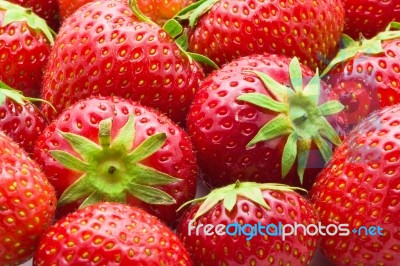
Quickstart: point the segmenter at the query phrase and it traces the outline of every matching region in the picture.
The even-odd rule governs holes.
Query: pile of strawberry
[[[86,1],[0,0],[0,265],[19,265],[33,258],[33,265],[179,265],[183,266],[278,265],[357,265],[398,266],[400,259],[400,22],[400,3],[395,0],[274,0],[108,0]],[[251,226],[280,225],[327,227],[347,225],[349,234],[332,234],[323,232],[290,234],[283,238],[276,228],[266,234]],[[245,230],[222,234],[231,225]],[[321,253],[325,260],[315,261],[316,253]],[[380,228],[378,233],[361,228]]]

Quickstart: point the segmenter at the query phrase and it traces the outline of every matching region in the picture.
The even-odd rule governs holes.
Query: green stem
[[[138,6],[137,1],[138,0],[129,0],[129,5],[132,11],[135,15],[140,21],[148,23],[154,26],[158,26],[158,25],[145,15],[141,12]]]

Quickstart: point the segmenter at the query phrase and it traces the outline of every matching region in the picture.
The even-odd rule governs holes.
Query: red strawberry
[[[47,24],[55,31],[59,30],[60,22],[60,12],[57,0],[8,0],[9,2],[14,3],[27,8],[32,8],[32,9],[37,15],[46,20]]]
[[[305,178],[303,186],[310,187],[314,179],[331,155],[331,143],[338,144],[340,140],[334,130],[335,123],[331,121],[332,125],[323,117],[341,110],[342,106],[337,102],[326,103],[325,85],[319,81],[319,77],[306,67],[300,65],[296,58],[291,61],[287,57],[276,55],[257,55],[241,58],[225,66],[208,77],[203,83],[190,109],[188,120],[188,130],[196,148],[199,165],[204,174],[204,178],[209,185],[216,187],[233,183],[237,180],[245,181],[268,182],[283,182],[300,186],[304,174]],[[294,162],[298,157],[298,163]]]
[[[174,16],[182,9],[195,1],[191,0],[171,0],[167,1],[161,0],[135,0],[140,10],[153,21],[162,26],[166,21]],[[93,0],[58,0],[60,4],[61,8],[61,13],[64,20],[80,7],[90,2],[93,2]],[[121,2],[130,2],[127,0],[121,0]]]
[[[166,117],[129,101],[115,98],[94,98],[77,103],[66,110],[48,127],[44,131],[38,140],[34,155],[58,193],[59,201],[58,214],[62,215],[80,205],[84,206],[99,201],[111,201],[126,202],[132,205],[140,206],[170,224],[174,223],[180,213],[175,212],[178,207],[195,196],[197,168],[191,143],[185,132],[174,124]]]
[[[189,50],[207,56],[220,66],[239,57],[263,52],[282,54],[292,57],[297,55],[302,63],[314,69],[318,67],[322,68],[327,64],[323,61],[332,58],[336,54],[340,37],[344,24],[344,11],[340,0],[325,0],[317,2],[312,0],[296,1],[282,1],[276,2],[270,1],[234,0],[205,0],[194,3],[198,8],[189,8],[179,13],[176,19],[183,20],[188,18],[193,31],[189,43]]]
[[[35,162],[30,159],[27,154],[14,143],[11,139],[0,132],[0,265],[17,265],[29,259],[33,253],[40,236],[47,228],[51,224],[56,205],[55,192]]]
[[[190,258],[182,243],[170,229],[153,216],[138,208],[116,203],[101,203],[87,207],[69,215],[52,226],[41,240],[39,247],[35,253],[33,265],[37,266],[60,265],[142,265],[155,266],[160,265],[171,266],[175,265],[192,266]]]
[[[372,114],[351,131],[346,140],[337,149],[331,161],[318,177],[316,182],[311,191],[311,199],[320,216],[323,225],[334,224],[348,224],[349,236],[324,236],[321,245],[323,252],[337,265],[384,265],[393,266],[398,265],[400,258],[400,177],[399,173],[400,161],[399,153],[400,145],[400,105],[385,108]],[[375,226],[374,232],[365,235],[365,227],[360,235],[351,231],[354,229],[359,230],[362,225],[368,228]],[[378,226],[383,228],[380,235]]]
[[[196,265],[205,265],[209,266],[220,265],[308,265],[315,252],[319,236],[306,235],[300,228],[297,235],[286,236],[285,240],[275,229],[279,228],[279,224],[288,225],[302,224],[306,226],[317,223],[318,219],[315,211],[307,200],[295,193],[291,187],[277,184],[261,184],[245,182],[246,183],[238,183],[212,191],[209,195],[195,201],[200,201],[193,206],[184,216],[177,230],[177,234],[183,241]],[[236,228],[231,224],[241,225],[244,230]],[[217,235],[216,230],[220,230],[225,235]],[[207,234],[206,228],[210,229],[213,235]],[[269,225],[273,225],[268,229],[264,228]],[[289,229],[284,231],[289,233]],[[258,226],[256,230],[254,226]]]
[[[324,79],[331,89],[330,98],[341,102],[346,108],[339,114],[338,124],[347,132],[349,131],[365,117],[372,112],[382,107],[395,104],[400,102],[400,67],[399,63],[400,57],[400,24],[392,23],[387,30],[368,40],[355,41],[347,36],[343,36],[344,47],[326,69],[323,74]],[[389,28],[397,28],[397,30],[390,31]]]
[[[397,0],[342,0],[345,11],[345,26],[344,33],[358,40],[361,33],[366,38],[371,38],[380,32],[383,31],[388,24],[393,21],[400,21],[400,2]]]
[[[138,6],[141,11],[153,21],[162,26],[167,20],[172,18],[181,10],[196,1],[194,0],[171,0],[167,1],[163,0],[136,0]]]
[[[45,119],[36,106],[29,102],[29,98],[24,97],[19,91],[14,90],[2,82],[0,80],[0,130],[10,137],[29,153],[33,152],[34,143],[36,139],[43,131],[47,124]]]
[[[114,95],[140,101],[141,104],[155,108],[165,113],[178,123],[185,120],[188,108],[203,76],[202,72],[198,65],[184,53],[167,33],[158,26],[147,22],[139,22],[129,6],[118,1],[108,0],[102,0],[84,6],[65,20],[57,38],[44,76],[43,97],[55,106],[57,113],[79,100],[94,95],[100,95],[105,96]],[[44,114],[49,118],[53,118],[55,114],[46,104],[44,108]]]
[[[14,4],[4,1],[0,1],[0,79],[8,85],[23,92],[27,96],[37,96],[40,92],[43,70],[46,63],[47,63],[53,39],[53,33],[44,20],[36,15],[30,10]]]
[[[60,13],[62,20],[64,20],[74,13],[77,9],[84,5],[88,3],[94,2],[94,0],[58,0],[58,1],[60,8]],[[127,0],[121,0],[127,2],[129,1]]]

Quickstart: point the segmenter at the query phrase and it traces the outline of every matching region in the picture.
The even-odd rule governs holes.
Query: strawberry
[[[173,40],[167,33],[158,26],[148,22],[140,22],[128,5],[119,1],[107,0],[101,0],[86,5],[77,10],[74,14],[66,19],[57,36],[51,55],[51,59],[44,74],[43,89],[43,98],[55,106],[58,113],[75,102],[93,95],[100,95],[105,96],[114,95],[132,99],[144,105],[156,108],[171,117],[174,121],[184,123],[188,108],[203,76],[202,70]],[[43,109],[44,115],[50,119],[56,115],[46,104]]]
[[[171,0],[167,1],[157,0],[135,0],[139,8],[143,13],[145,15],[155,22],[161,26],[169,19],[173,17],[182,9],[190,4],[194,2],[194,0]],[[93,0],[58,0],[60,4],[61,8],[61,14],[64,20],[80,7],[89,2],[93,2]],[[122,0],[122,2],[130,2],[127,0]]]
[[[273,227],[267,230],[264,228],[269,225],[274,225],[278,228],[279,224],[288,225],[302,224],[306,226],[318,223],[318,217],[315,211],[307,200],[295,192],[293,188],[284,185],[274,184],[260,184],[248,182],[238,183],[214,190],[204,198],[196,199],[196,204],[187,211],[178,226],[177,233],[187,248],[195,264],[211,266],[218,265],[307,265],[315,253],[319,237],[318,235],[305,235],[303,231],[299,230],[297,235],[286,236],[284,240]],[[219,230],[226,233],[217,235],[215,230]],[[206,228],[210,230],[214,235],[205,232]],[[237,229],[240,224],[244,230]]]
[[[190,258],[182,243],[172,231],[155,217],[138,208],[116,203],[101,203],[89,206],[69,215],[52,226],[43,237],[35,254],[33,264],[35,266],[60,265],[146,265],[153,266],[160,265],[171,266],[175,265],[192,266]]]
[[[311,199],[321,219],[322,225],[333,224],[347,224],[349,231],[348,236],[330,235],[322,236],[321,249],[336,265],[398,265],[400,258],[400,179],[399,172],[400,162],[399,158],[400,140],[400,105],[385,108],[370,115],[351,131],[346,139],[336,150],[332,159],[318,177],[311,191]],[[376,229],[366,234],[365,229],[372,226]]]
[[[29,259],[32,255],[40,237],[51,224],[56,205],[55,192],[35,162],[31,160],[25,152],[14,142],[8,137],[4,133],[0,132],[0,265],[8,266],[11,265],[17,265]]]
[[[22,8],[21,6],[4,1],[0,1],[0,79],[8,85],[23,92],[27,96],[37,96],[40,92],[43,71],[44,67],[48,60],[53,39],[54,32],[49,28],[44,20],[36,15],[29,9]]]
[[[46,21],[50,28],[51,28],[55,31],[59,30],[60,22],[60,12],[57,0],[8,0],[9,2],[17,4],[26,8],[32,8],[32,12],[33,10],[37,15],[46,20]]]
[[[210,58],[220,66],[238,57],[266,52],[286,55],[290,57],[297,56],[302,63],[314,69],[318,67],[322,68],[326,65],[324,60],[332,58],[336,54],[340,38],[344,25],[344,11],[340,0],[326,0],[317,2],[312,0],[296,1],[282,1],[276,2],[270,1],[234,0],[202,0],[178,13],[175,19],[182,21],[189,19],[189,23],[193,30],[189,40],[189,51],[202,54]]]
[[[245,181],[268,182],[283,182],[297,186],[310,187],[318,173],[331,156],[331,145],[341,143],[335,131],[336,125],[334,115],[327,119],[325,117],[341,110],[342,106],[336,101],[328,102],[324,90],[326,86],[320,82],[318,75],[299,63],[296,57],[292,60],[280,55],[254,55],[235,60],[207,77],[196,95],[188,116],[188,130],[197,151],[197,158],[205,180],[212,188],[233,183],[237,180]],[[306,177],[303,184],[303,176]]]
[[[196,187],[197,167],[191,143],[186,133],[163,115],[130,101],[116,98],[101,98],[97,97],[79,102],[67,109],[45,129],[43,133],[38,139],[34,155],[57,192],[59,200],[58,215],[63,216],[68,212],[75,209],[80,205],[85,206],[100,201],[109,201],[124,202],[141,207],[170,224],[174,223],[180,213],[176,212],[177,208],[186,201],[192,199],[195,195]]]
[[[349,132],[358,123],[369,114],[378,109],[393,104],[400,103],[400,67],[398,63],[400,59],[400,24],[396,23],[391,23],[388,28],[371,39],[364,39],[360,41],[355,41],[351,38],[347,36],[343,36],[343,48],[322,74],[331,91],[330,98],[341,102],[346,107],[338,116],[338,123],[345,132]]]
[[[400,21],[400,4],[398,0],[342,0],[345,11],[345,26],[344,33],[350,36],[354,39],[359,39],[361,33],[364,38],[371,38],[385,29],[388,24],[392,21]]]
[[[74,13],[77,9],[84,5],[88,3],[94,2],[94,0],[58,0],[58,1],[60,8],[60,13],[62,20],[64,20]],[[128,2],[128,0],[124,0],[122,1]]]
[[[47,125],[47,122],[36,106],[28,101],[33,99],[24,97],[20,92],[11,88],[4,83],[0,81],[0,130],[10,137],[22,147],[26,151],[29,153],[33,152],[34,143],[36,139],[42,132]]]
[[[174,17],[179,11],[196,1],[194,0],[171,0],[167,1],[163,0],[136,0],[138,6],[141,11],[153,21],[162,26],[168,20]]]

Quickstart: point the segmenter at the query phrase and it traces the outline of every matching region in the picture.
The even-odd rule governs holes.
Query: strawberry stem
[[[137,4],[137,0],[129,0],[128,4],[132,11],[135,15],[140,21],[148,23],[154,26],[159,26],[154,22],[148,17],[141,12]]]
[[[195,25],[201,16],[210,10],[213,6],[215,4],[221,0],[200,0],[188,6],[180,11],[174,18],[175,19],[179,21],[189,20],[189,26],[193,29]]]

